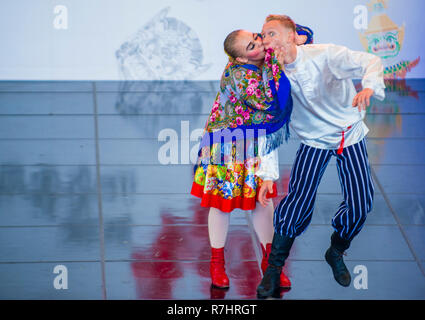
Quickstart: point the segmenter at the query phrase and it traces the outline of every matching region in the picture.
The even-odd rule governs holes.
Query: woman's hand
[[[301,45],[305,44],[306,40],[307,42],[308,37],[305,35],[299,35],[297,32],[296,35],[296,39],[295,37],[296,45]]]
[[[267,199],[266,196],[267,192],[272,193],[273,193],[273,181],[271,180],[264,180],[259,192],[258,199],[258,200],[263,207],[266,207],[269,203],[271,200],[272,199]]]

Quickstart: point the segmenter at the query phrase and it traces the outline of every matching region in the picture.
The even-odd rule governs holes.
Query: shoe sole
[[[281,290],[282,289],[288,290],[291,289],[291,285],[289,286],[280,286]],[[264,275],[264,271],[262,274]]]
[[[226,290],[224,289],[229,289],[230,286],[219,286],[212,283],[211,286],[212,287],[216,289],[222,289]]]
[[[257,292],[257,298],[260,299],[274,298],[279,299],[281,298],[281,290],[274,290],[276,291],[269,295],[262,295]]]

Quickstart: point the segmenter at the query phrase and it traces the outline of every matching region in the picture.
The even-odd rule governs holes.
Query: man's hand
[[[356,95],[353,100],[352,105],[354,107],[358,106],[357,107],[360,113],[362,109],[365,110],[366,110],[366,106],[368,107],[370,104],[370,98],[374,93],[374,91],[373,90],[369,88],[365,88]]]
[[[281,46],[274,48],[274,51],[276,58],[281,66],[285,65],[284,64],[284,60],[286,52],[284,48]]]
[[[262,185],[260,189],[258,199],[260,203],[263,207],[266,207],[269,203],[271,200],[266,198],[266,196],[267,192],[272,193],[273,193],[273,181],[271,180],[265,180]]]

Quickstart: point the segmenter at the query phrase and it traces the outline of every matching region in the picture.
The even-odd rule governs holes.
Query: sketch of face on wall
[[[199,39],[193,30],[187,25],[175,18],[167,17],[170,8],[168,7],[162,10],[140,29],[136,33],[132,38],[122,44],[116,52],[121,76],[125,80],[192,80],[209,68],[211,64],[206,65],[202,64],[203,60],[203,54],[201,44]]]
[[[215,98],[216,92],[211,92],[211,83],[203,81],[196,81],[197,77],[212,66],[203,64],[203,53],[199,39],[191,28],[177,19],[166,17],[170,8],[166,8],[162,10],[132,36],[128,41],[124,42],[116,52],[121,79],[126,80],[120,82],[115,104],[115,112],[121,115],[148,115],[153,113],[158,114],[199,114],[199,118],[192,120],[197,123],[191,124],[194,128],[204,126],[205,116],[210,110]],[[157,137],[159,132],[165,128],[180,127],[180,117],[170,123],[169,117],[149,117],[149,121],[144,121],[144,117],[129,117],[123,118],[130,124],[136,127],[142,138],[150,138]]]

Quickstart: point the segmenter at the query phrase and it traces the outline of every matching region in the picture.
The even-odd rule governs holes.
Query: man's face
[[[282,47],[287,48],[294,43],[294,32],[291,30],[283,26],[280,22],[276,20],[272,20],[264,24],[262,30],[263,44],[266,49],[279,47],[284,46]]]

